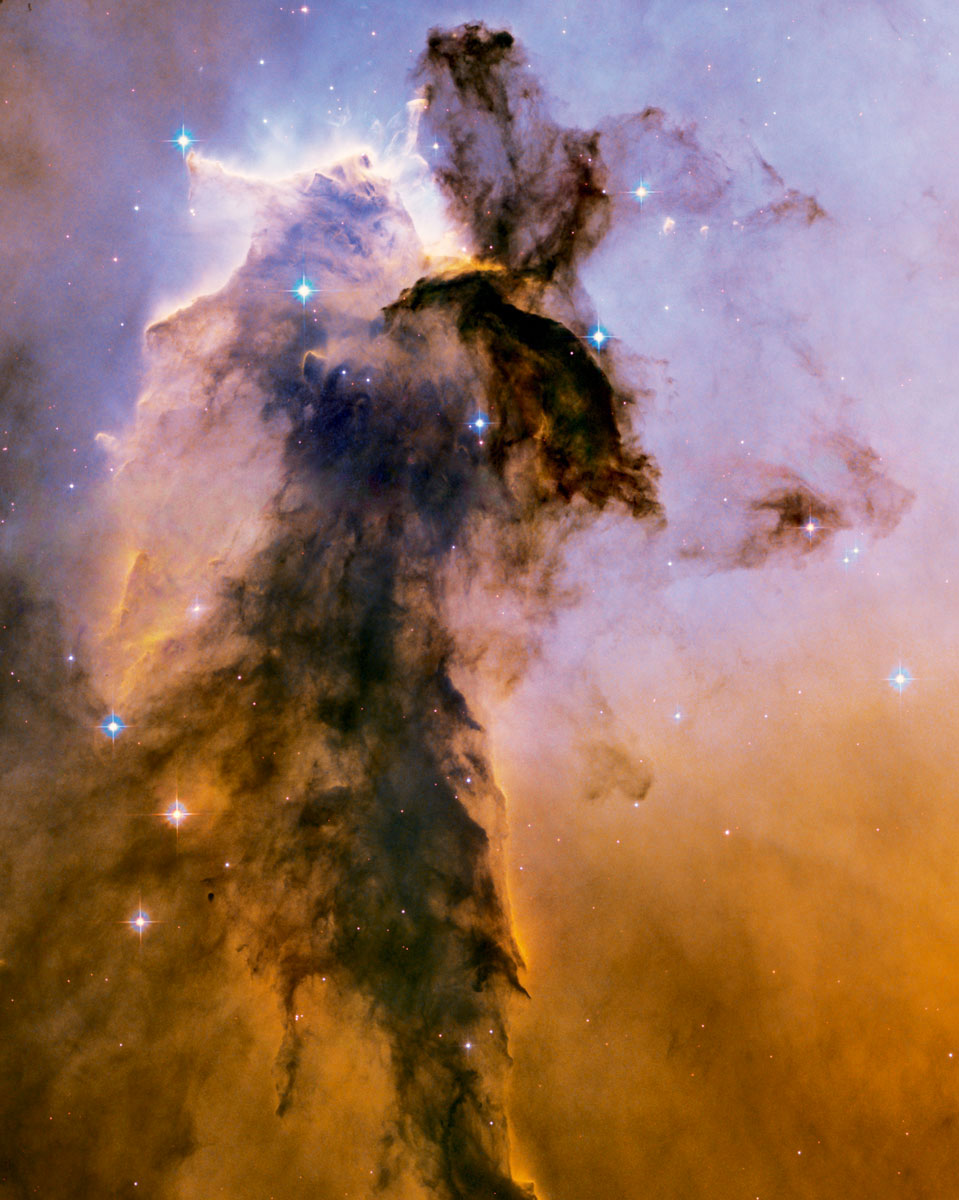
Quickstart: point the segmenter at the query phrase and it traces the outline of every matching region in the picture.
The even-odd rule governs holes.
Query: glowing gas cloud
[[[443,577],[450,556],[486,555],[519,572],[536,562],[540,528],[575,503],[598,509],[613,501],[637,518],[658,518],[652,463],[623,442],[621,413],[632,397],[614,385],[577,335],[547,313],[550,287],[567,294],[576,258],[591,242],[571,235],[605,205],[594,139],[560,132],[530,103],[524,147],[505,107],[492,112],[486,153],[442,174],[449,192],[483,191],[485,216],[473,222],[477,262],[416,279],[422,251],[398,200],[361,158],[268,194],[248,258],[226,286],[150,329],[151,379],[131,435],[118,445],[117,485],[137,548],[115,634],[140,734],[121,760],[108,755],[97,771],[125,796],[149,793],[170,777],[204,778],[219,810],[209,836],[232,845],[229,880],[212,886],[200,917],[180,918],[176,938],[143,974],[168,971],[167,954],[202,963],[208,993],[228,948],[271,982],[283,1007],[284,1033],[277,1051],[278,1119],[299,1102],[303,994],[327,981],[363,1003],[384,1040],[397,1103],[375,1171],[378,1188],[406,1169],[443,1197],[526,1195],[510,1174],[502,1076],[507,1063],[506,999],[523,988],[503,887],[499,847],[503,810],[480,728],[449,674],[456,648],[443,616]],[[454,129],[438,114],[439,132],[463,143],[481,90],[516,91],[512,36],[470,27],[432,39],[425,63],[429,112],[437,112],[436,88],[454,87],[460,99]],[[143,1186],[162,1189],[190,1145],[189,1112],[180,1110],[181,1150],[169,1147],[163,1101],[152,1122],[164,1146]],[[182,583],[198,576],[220,599],[188,633]],[[302,255],[325,289],[293,288],[303,312],[283,298],[290,264]],[[172,898],[193,855],[184,848],[173,874],[162,860],[149,869]],[[116,879],[126,871],[105,849],[75,871]],[[92,1148],[83,1158],[90,1188],[109,1186]],[[101,727],[113,743],[124,726],[113,713]],[[133,922],[141,940],[151,925],[139,908]],[[174,1023],[197,1020],[187,1002]],[[517,144],[531,161],[514,162]]]
[[[757,291],[744,326],[790,348],[790,366],[760,361],[728,332],[689,335],[673,364],[615,296],[601,312],[590,272],[624,253],[624,228],[641,221],[649,275],[673,253],[676,293],[721,295],[747,252],[756,279],[836,236],[831,204],[795,186],[746,139],[724,141],[657,106],[602,120],[586,131],[562,124],[514,33],[478,22],[428,33],[413,75],[419,136],[386,164],[363,152],[278,180],[242,175],[203,155],[205,132],[181,122],[170,140],[195,189],[255,212],[244,260],[206,293],[149,325],[135,414],[98,440],[107,464],[76,563],[88,626],[67,584],[13,554],[0,582],[4,783],[0,1197],[390,1197],[394,1200],[565,1200],[630,1196],[817,1196],[926,1194],[903,1150],[882,1141],[920,1068],[888,1043],[874,1103],[859,1100],[882,1025],[866,998],[878,974],[889,989],[888,1031],[909,1026],[921,987],[892,986],[892,953],[862,913],[896,873],[875,839],[905,825],[906,781],[887,799],[858,755],[861,737],[884,762],[884,721],[902,723],[925,679],[902,647],[849,687],[861,699],[845,714],[830,693],[820,769],[809,764],[817,717],[771,647],[788,643],[789,604],[826,567],[854,583],[915,511],[915,476],[888,463],[850,401],[835,402],[816,350],[774,286]],[[403,191],[429,167],[445,206],[443,250],[426,245]],[[945,1171],[947,1081],[916,1110],[933,1181]],[[781,720],[775,746],[757,760],[741,675],[763,680],[762,721]],[[696,420],[676,425],[676,375],[715,371]],[[913,1191],[882,1190],[853,1147],[872,1140]],[[723,379],[769,385],[745,422]],[[4,375],[7,396],[29,391],[29,356],[16,350]],[[932,1017],[916,1043],[947,1062],[947,1029]],[[846,598],[831,616],[849,646],[863,604]],[[848,778],[849,818],[829,779]],[[854,940],[870,945],[876,966],[855,957]],[[789,805],[796,790],[808,798],[808,818]]]

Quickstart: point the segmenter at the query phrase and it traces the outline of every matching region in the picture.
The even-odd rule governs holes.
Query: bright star
[[[166,814],[167,819],[178,829],[180,824],[189,814],[178,799]]]
[[[177,134],[172,141],[181,150],[181,154],[185,157],[186,150],[195,142],[193,136],[186,130],[185,126],[181,126],[181,130]]]
[[[125,728],[124,722],[114,713],[113,713],[101,723],[101,728],[113,741],[121,731]]]
[[[485,431],[490,428],[493,423],[484,413],[479,413],[467,423],[470,429],[474,430],[478,436],[480,445],[484,444],[483,439]]]
[[[301,280],[293,290],[293,293],[300,299],[304,306],[308,299],[313,294],[315,290],[307,279],[303,274]]]
[[[803,529],[807,537],[811,540],[815,534],[821,529],[820,522],[810,515],[806,523],[804,524]]]
[[[180,829],[186,819],[195,815],[187,809],[181,800],[177,789],[173,803],[164,810],[153,812],[153,816],[162,817],[166,823],[174,828],[178,845]]]
[[[594,344],[597,349],[601,349],[604,344],[610,337],[609,333],[601,326],[597,324],[597,327],[589,333],[588,338]]]
[[[141,946],[144,931],[150,926],[151,922],[147,914],[143,911],[141,905],[133,918],[124,922],[137,932]]]
[[[635,199],[636,199],[641,207],[644,205],[645,201],[655,194],[653,190],[645,179],[641,178],[636,186],[628,193]]]
[[[900,696],[907,685],[912,682],[912,677],[909,671],[900,664],[896,670],[888,678],[889,685],[897,690]]]

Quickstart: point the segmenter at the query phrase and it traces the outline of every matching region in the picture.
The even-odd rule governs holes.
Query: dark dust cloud
[[[215,1069],[217,997],[233,954],[271,982],[282,1005],[284,1032],[277,1054],[277,1120],[299,1104],[302,991],[321,980],[358,995],[384,1037],[396,1102],[373,1171],[377,1192],[411,1169],[437,1197],[507,1197],[533,1194],[511,1178],[503,1099],[508,995],[524,991],[498,861],[503,802],[492,777],[482,731],[449,675],[456,648],[443,620],[442,575],[450,554],[471,555],[480,514],[512,563],[535,552],[536,527],[572,504],[618,502],[637,518],[658,516],[652,463],[624,446],[619,415],[630,398],[613,385],[580,336],[532,307],[537,291],[573,265],[572,231],[589,205],[602,205],[595,140],[559,130],[530,108],[535,127],[515,128],[507,101],[519,69],[510,35],[472,28],[432,38],[424,64],[435,122],[458,145],[471,140],[470,113],[484,132],[441,176],[450,193],[483,191],[486,218],[470,212],[479,263],[411,284],[378,316],[370,298],[415,257],[413,230],[392,194],[361,159],[305,182],[269,205],[246,262],[223,288],[148,331],[154,376],[116,484],[149,528],[130,571],[114,637],[124,653],[140,642],[140,692],[128,730],[108,746],[90,747],[97,712],[79,674],[48,690],[66,711],[32,715],[61,746],[49,785],[61,828],[47,831],[49,869],[13,883],[18,909],[32,915],[7,933],[5,969],[20,982],[18,1002],[4,1009],[5,1043],[15,1048],[4,1113],[6,1184],[19,1196],[39,1186],[61,1195],[164,1195],[197,1145],[189,1098],[196,1078]],[[188,485],[181,457],[230,478],[188,488],[188,506],[215,507],[220,489],[242,488],[243,472],[267,469],[268,498],[248,547],[227,549],[218,589],[195,633],[157,636],[175,570],[156,547],[163,538],[191,538],[191,517],[157,493]],[[170,781],[186,790],[200,774],[217,797],[199,842],[156,854],[150,815]],[[91,974],[85,898],[96,892],[118,914],[138,895],[156,923],[134,963],[120,941]],[[37,605],[11,586],[6,641],[30,643],[42,664],[64,660],[65,650],[31,638]],[[285,301],[290,261],[304,257],[320,282],[315,303]],[[51,1149],[43,1114],[80,1101],[89,1115]],[[232,846],[230,866],[204,873],[214,843]],[[33,817],[13,795],[11,839]],[[457,95],[455,120],[435,111],[442,88]],[[117,972],[123,982],[105,998],[102,983]],[[244,494],[219,500],[247,514]],[[43,766],[29,762],[31,794]],[[531,169],[540,189],[527,195]]]
[[[285,183],[222,182],[257,195],[258,217],[247,259],[224,285],[148,329],[146,378],[132,428],[100,442],[115,464],[112,519],[98,553],[102,591],[123,580],[108,632],[65,627],[38,571],[5,574],[0,595],[3,780],[2,1086],[0,1090],[0,1197],[390,1196],[488,1200],[539,1195],[515,1162],[508,1124],[511,1015],[531,991],[508,901],[503,850],[508,821],[485,730],[456,673],[478,653],[450,615],[450,580],[477,577],[505,592],[539,591],[541,607],[563,606],[545,565],[557,544],[613,514],[642,540],[668,527],[659,468],[639,433],[641,379],[585,336],[596,320],[578,270],[614,229],[642,173],[670,192],[674,219],[731,223],[761,238],[830,221],[816,199],[788,186],[760,156],[735,165],[653,107],[587,132],[558,126],[513,34],[474,24],[430,34],[415,75],[425,98],[424,135],[441,147],[433,166],[465,255],[429,261],[396,192],[363,155]],[[729,485],[737,510],[726,531],[711,513],[684,555],[720,573],[823,553],[842,529],[891,533],[912,500],[859,438],[829,428],[807,471],[761,462]],[[651,788],[630,747],[608,734],[590,740],[587,805],[612,792],[638,804]],[[9,413],[31,392],[29,357],[14,350],[3,384]],[[548,1161],[548,1137],[525,1121],[527,1144]],[[127,724],[114,740],[100,726],[113,711]],[[196,186],[216,169],[192,157]],[[298,272],[311,287],[302,304],[293,292]],[[181,797],[186,815],[175,829],[168,814]]]

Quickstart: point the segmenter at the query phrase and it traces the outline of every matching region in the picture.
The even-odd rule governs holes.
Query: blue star
[[[118,735],[125,727],[125,723],[114,713],[112,712],[101,724],[102,731],[114,741]]]
[[[186,130],[185,125],[181,125],[181,129],[172,140],[172,144],[176,145],[180,149],[181,153],[184,157],[188,149],[194,144],[195,140],[191,134]]]
[[[604,344],[610,339],[611,335],[600,324],[588,334],[588,339],[593,343],[597,350],[601,350]]]
[[[904,689],[911,683],[913,678],[908,670],[903,667],[900,663],[896,670],[889,675],[888,682],[901,695]]]
[[[631,194],[637,199],[642,207],[645,201],[652,193],[647,183],[642,178],[636,187],[632,190]]]
[[[309,298],[313,295],[316,290],[308,280],[304,273],[296,287],[292,290],[292,294],[296,295],[304,306]]]

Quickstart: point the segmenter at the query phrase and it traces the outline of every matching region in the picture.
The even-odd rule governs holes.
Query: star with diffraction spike
[[[164,815],[171,824],[178,830],[181,823],[184,819],[190,815],[181,803],[177,799],[171,807]]]
[[[820,522],[810,515],[807,521],[803,526],[803,531],[808,539],[811,541],[815,535],[821,528]]]
[[[169,824],[173,826],[175,830],[177,845],[178,847],[180,829],[183,822],[191,815],[179,799],[178,792],[171,807],[162,814]]]
[[[169,143],[176,146],[180,151],[182,156],[185,158],[186,152],[196,143],[196,139],[192,135],[186,128],[184,124],[172,139],[168,139]]]
[[[317,291],[304,274],[298,284],[291,290],[291,294],[296,295],[304,306],[309,298]]]
[[[138,906],[136,912],[132,918],[124,922],[137,932],[139,941],[142,948],[142,940],[144,931],[153,923],[142,907],[142,896],[138,898]]]
[[[896,669],[887,677],[887,681],[898,693],[901,696],[904,690],[914,679],[910,672],[900,662]]]
[[[126,727],[124,723],[115,712],[111,712],[111,714],[101,722],[100,728],[114,743],[116,738]]]
[[[613,194],[619,196],[628,196],[637,202],[641,209],[649,199],[658,192],[650,186],[649,182],[645,177],[641,176],[636,185],[624,191],[617,191]]]
[[[599,324],[587,335],[587,340],[591,342],[597,350],[601,350],[607,341],[611,339],[609,332]]]
[[[170,826],[174,828],[178,843],[180,829],[185,821],[195,814],[186,808],[185,804],[180,798],[177,783],[173,803],[161,810],[157,810],[148,815],[162,818]]]
[[[485,413],[479,412],[476,416],[467,423],[469,428],[475,431],[478,436],[479,444],[483,445],[484,435],[493,423]]]
[[[637,200],[641,207],[650,196],[654,194],[653,190],[644,179],[641,178],[636,187],[631,190],[630,194]]]

